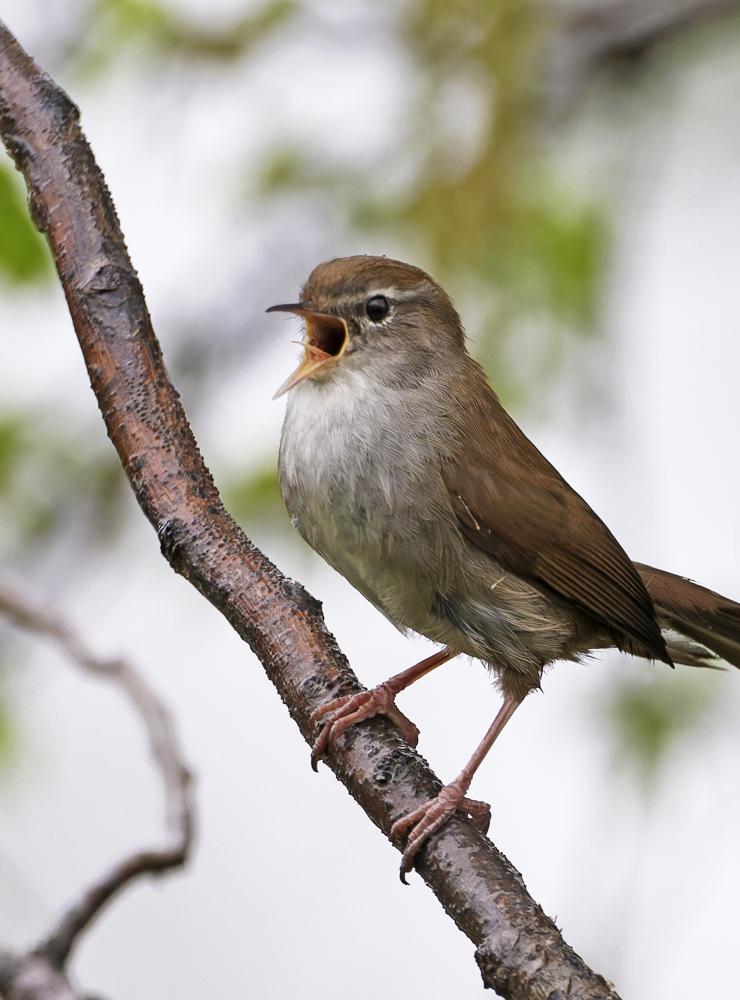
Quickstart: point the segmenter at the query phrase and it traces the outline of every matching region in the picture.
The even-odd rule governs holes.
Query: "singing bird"
[[[380,713],[388,715],[413,746],[419,731],[396,707],[395,695],[439,665],[461,653],[482,660],[497,678],[504,702],[478,747],[459,775],[434,798],[393,824],[392,837],[408,836],[400,870],[403,879],[423,844],[459,808],[486,831],[491,807],[466,797],[473,775],[510,717],[529,692],[539,687],[544,667],[557,660],[576,660],[594,650],[612,647],[649,660],[705,667],[721,660],[740,667],[740,605],[684,578],[632,561],[601,519],[567,483],[504,410],[481,368],[467,352],[461,320],[446,292],[421,268],[385,257],[355,256],[326,261],[313,269],[296,303],[277,305],[268,310],[297,314],[306,324],[301,363],[275,395],[289,393],[279,452],[281,493],[293,523],[305,540],[399,629],[418,633],[442,645],[442,650],[368,691],[328,702],[314,714],[321,727],[312,755],[313,764],[349,726]]]

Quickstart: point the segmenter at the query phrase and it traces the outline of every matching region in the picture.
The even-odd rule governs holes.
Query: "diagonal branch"
[[[286,579],[240,530],[226,512],[197,447],[178,396],[167,375],[138,279],[129,259],[110,195],[78,123],[78,111],[64,93],[40,71],[0,22],[0,133],[28,185],[32,216],[49,241],[102,416],[142,509],[158,534],[164,555],[223,615],[254,651],[307,741],[316,736],[310,713],[329,698],[361,689],[324,623],[319,604],[298,584]],[[518,872],[465,818],[456,816],[422,853],[417,868],[450,916],[476,947],[476,956],[485,984],[511,1000],[618,999],[615,991],[567,946],[555,925],[528,895]],[[439,792],[439,780],[385,719],[374,719],[347,734],[328,758],[329,765],[375,824],[387,835],[393,821]]]
[[[139,850],[121,860],[87,887],[62,915],[45,939],[24,957],[0,955],[0,989],[12,996],[47,998],[66,996],[65,989],[75,996],[64,974],[64,968],[77,939],[110,900],[133,880],[140,876],[160,874],[186,864],[192,843],[193,819],[189,772],[183,761],[176,736],[167,710],[141,674],[127,661],[103,659],[95,654],[72,627],[47,608],[23,595],[6,581],[0,580],[0,614],[18,627],[53,640],[79,667],[89,673],[117,684],[141,717],[149,739],[151,755],[161,775],[165,796],[169,842],[161,847]]]

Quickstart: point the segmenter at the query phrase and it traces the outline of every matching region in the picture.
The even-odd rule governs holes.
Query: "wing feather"
[[[651,597],[626,552],[586,502],[571,488],[505,412],[490,389],[481,399],[474,433],[466,435],[460,452],[445,464],[443,475],[460,528],[471,544],[488,553],[511,572],[577,606],[605,628],[619,648],[670,663]]]

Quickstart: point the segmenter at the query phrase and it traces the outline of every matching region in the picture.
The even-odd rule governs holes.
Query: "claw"
[[[478,800],[464,798],[459,808],[459,810],[467,814],[476,828],[485,835],[489,830],[491,819],[491,808],[489,804]]]
[[[443,788],[435,798],[429,800],[394,823],[390,832],[391,839],[398,839],[411,830],[402,857],[400,869],[400,880],[407,885],[406,876],[412,869],[416,856],[427,841],[458,811],[468,814],[476,827],[485,833],[490,823],[491,811],[489,804],[465,797],[463,787],[455,781]]]
[[[323,726],[314,744],[311,754],[311,763],[313,770],[317,771],[319,761],[329,747],[350,727],[377,714],[384,714],[390,718],[400,731],[405,740],[413,747],[417,745],[420,731],[395,705],[394,695],[386,684],[380,684],[375,688],[352,695],[341,696],[317,708],[312,714],[312,721],[319,721],[323,719]]]

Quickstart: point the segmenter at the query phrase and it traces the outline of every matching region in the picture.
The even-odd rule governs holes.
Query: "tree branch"
[[[19,627],[52,640],[79,666],[89,673],[117,684],[141,717],[147,733],[152,757],[162,777],[166,806],[166,819],[170,840],[166,846],[140,850],[123,859],[88,886],[62,915],[44,940],[22,958],[0,953],[0,989],[10,997],[22,997],[26,1000],[51,1000],[76,996],[64,973],[65,965],[78,938],[113,897],[138,876],[160,874],[186,864],[192,843],[193,819],[189,772],[183,762],[176,735],[166,708],[141,674],[127,661],[102,659],[93,652],[71,626],[46,608],[22,595],[6,581],[0,580],[0,614]]]
[[[316,736],[310,713],[331,697],[360,690],[358,682],[324,624],[319,605],[300,585],[285,578],[247,538],[227,514],[195,442],[177,394],[168,379],[138,279],[128,257],[112,201],[79,125],[76,106],[39,69],[0,23],[0,133],[27,182],[34,219],[49,240],[91,380],[108,432],[144,513],[156,529],[166,559],[218,609],[255,652],[308,743]],[[485,984],[511,1000],[618,1000],[616,992],[566,945],[555,925],[528,895],[518,872],[465,818],[456,815],[422,852],[417,868],[455,923],[472,940]],[[422,759],[403,742],[388,721],[378,717],[348,732],[327,762],[368,816],[387,835],[393,821],[439,791],[441,784]]]
[[[578,9],[568,21],[567,30],[571,41],[581,48],[581,59],[590,66],[601,66],[637,62],[662,44],[689,30],[724,16],[740,12],[740,3],[736,0],[666,0],[647,4],[642,0],[613,0],[609,3],[589,3]]]
[[[662,47],[691,32],[724,19],[729,20],[740,12],[740,0],[650,0],[611,0],[607,2],[587,0],[579,8],[561,10],[559,30],[553,34],[547,55],[547,70],[543,75],[546,82],[544,98],[550,114],[561,115],[572,110],[575,102],[587,94],[594,77],[606,71],[632,72],[643,68]]]
[[[0,951],[0,996],[7,1000],[92,1000],[76,990],[65,973],[54,967],[53,963],[44,955],[31,952],[20,957],[4,951]]]

